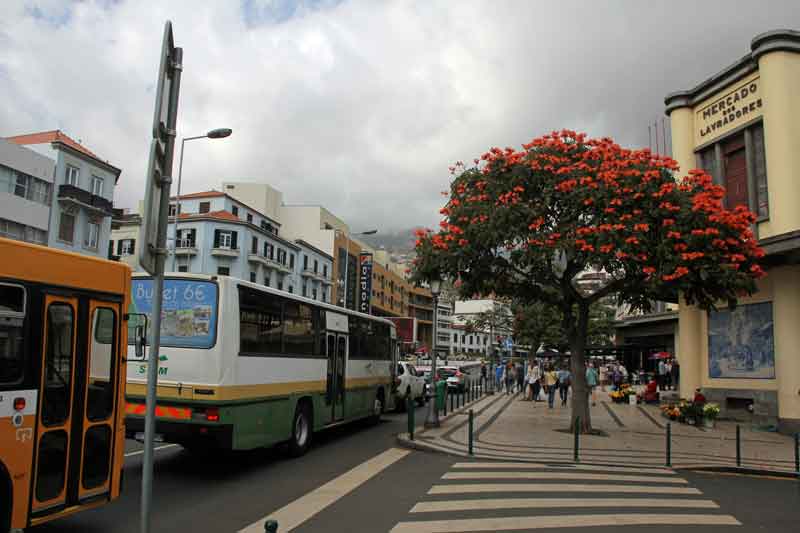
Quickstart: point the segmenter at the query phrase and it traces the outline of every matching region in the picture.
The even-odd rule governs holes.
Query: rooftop
[[[99,157],[87,148],[64,133],[59,130],[50,131],[18,135],[4,138],[8,141],[20,145],[30,145],[60,142],[95,159],[99,159]]]

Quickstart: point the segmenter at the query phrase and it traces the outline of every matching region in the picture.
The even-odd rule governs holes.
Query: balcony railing
[[[113,212],[113,206],[112,202],[100,196],[92,194],[91,192],[75,186],[67,184],[61,184],[58,190],[58,197],[59,201],[65,201],[77,204],[85,208],[93,211],[104,216],[111,216]]]
[[[215,256],[238,257],[239,253],[238,248],[218,246],[211,249],[211,254]]]

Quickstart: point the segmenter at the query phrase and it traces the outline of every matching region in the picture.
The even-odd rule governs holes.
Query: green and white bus
[[[175,442],[189,449],[251,449],[288,441],[291,454],[301,456],[308,448],[314,431],[366,417],[378,419],[391,401],[398,350],[394,325],[388,320],[351,311],[232,277],[175,273],[165,278],[163,294],[156,431],[167,442]],[[130,342],[126,400],[126,434],[143,432],[147,363],[134,360],[135,348]],[[136,274],[132,282],[132,312],[150,315],[153,302],[153,280]]]

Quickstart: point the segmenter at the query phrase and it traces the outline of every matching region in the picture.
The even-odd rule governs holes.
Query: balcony
[[[301,276],[305,278],[316,278],[317,273],[312,270],[308,268],[304,268],[301,272]]]
[[[184,239],[176,242],[176,246],[174,252],[175,256],[193,256],[197,255],[198,251],[194,241]]]
[[[230,257],[234,258],[239,256],[239,251],[237,248],[225,247],[213,247],[211,250],[211,255],[219,257]]]
[[[252,263],[256,263],[266,266],[264,267],[269,267],[269,260],[261,254],[251,252],[248,256],[248,261]]]
[[[273,259],[269,259],[266,267],[274,269],[280,272],[287,273],[291,273],[292,269],[287,265],[281,263]]]
[[[318,273],[317,277],[323,284],[328,285],[332,285],[332,279],[328,276],[321,273]]]
[[[75,186],[67,184],[61,184],[58,190],[58,201],[61,203],[76,205],[88,210],[97,215],[108,216],[112,215],[113,206],[112,202],[102,197]]]

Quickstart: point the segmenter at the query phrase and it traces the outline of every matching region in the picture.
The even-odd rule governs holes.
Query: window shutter
[[[108,258],[111,259],[114,254],[113,253],[113,241],[110,240],[109,242],[108,251]],[[119,252],[116,254],[119,255]]]
[[[123,240],[121,239],[117,241],[117,248],[116,255],[121,255],[122,248],[122,244]]]
[[[190,246],[193,247],[197,246],[196,245],[196,229],[191,229],[189,233]]]
[[[238,233],[234,231],[232,232],[231,233],[231,249],[236,250],[238,249],[237,242],[237,237]]]
[[[135,251],[135,245],[136,239],[130,239],[130,254],[133,255]]]
[[[219,248],[220,244],[220,233],[221,233],[219,229],[218,229],[214,231],[214,242],[213,247],[215,248]]]

